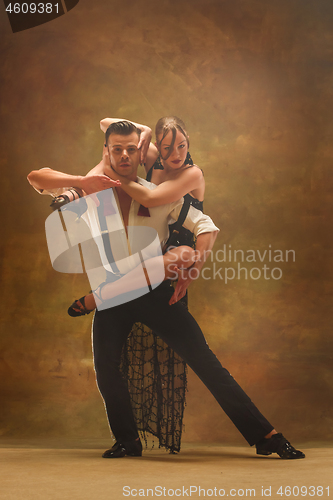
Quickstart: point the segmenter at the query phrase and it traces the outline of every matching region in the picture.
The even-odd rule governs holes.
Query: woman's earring
[[[194,164],[191,156],[188,150],[187,155],[185,161],[185,165],[192,165]]]
[[[164,168],[161,162],[160,155],[159,155],[154,164],[154,169],[157,169],[164,170]]]

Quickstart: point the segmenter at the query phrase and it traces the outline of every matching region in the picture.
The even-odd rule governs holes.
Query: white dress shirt
[[[85,197],[89,209],[78,219],[75,213],[68,210],[61,211],[62,222],[60,223],[58,212],[53,212],[46,221],[47,237],[50,255],[53,267],[61,272],[86,272],[95,275],[97,270],[103,267],[106,271],[114,273],[114,266],[110,265],[105,244],[105,233],[108,236],[113,258],[119,273],[124,274],[135,268],[142,262],[161,255],[161,251],[169,236],[169,224],[177,220],[183,204],[183,198],[172,203],[142,210],[140,203],[132,199],[129,211],[127,232],[126,231],[115,187],[98,193],[106,198],[104,204],[109,206],[109,212],[105,217],[106,228],[102,231],[98,210],[99,203],[96,197],[96,193]],[[197,236],[203,233],[219,231],[209,216],[191,206],[183,225]],[[156,185],[138,177],[136,182],[150,189],[155,189]],[[84,265],[81,266],[75,250],[80,245],[83,252]],[[75,257],[71,265],[65,254],[71,255],[74,251]],[[92,238],[97,246],[99,257],[96,257],[95,245],[90,244]],[[43,190],[43,194],[55,195],[53,190]],[[56,190],[59,196],[62,190]],[[139,209],[144,215],[139,216]],[[83,202],[80,200],[72,204]],[[66,231],[62,230],[65,224]],[[55,265],[56,258],[59,263]]]

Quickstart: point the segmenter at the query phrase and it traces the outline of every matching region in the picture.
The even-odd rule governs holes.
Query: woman
[[[205,187],[204,178],[201,170],[193,163],[188,151],[189,139],[184,123],[178,117],[163,117],[156,123],[156,146],[149,144],[145,165],[148,180],[159,186],[152,190],[135,182],[119,176],[118,179],[123,190],[144,207],[150,208],[176,201],[187,194],[191,204],[201,210],[204,196]],[[103,302],[121,293],[125,293],[131,289],[135,289],[136,278],[138,277],[135,270],[115,283],[104,283],[99,287],[95,291],[75,301],[67,311],[72,316],[79,316],[88,314]],[[177,247],[165,252],[164,257],[165,279],[175,277],[180,269],[189,269],[195,263],[195,253],[193,249],[193,237],[184,229],[182,238],[178,240]],[[109,162],[109,153],[106,147],[103,159],[88,175],[104,174],[104,162]],[[107,118],[101,121],[101,128],[105,132],[109,125],[118,119]],[[146,134],[148,129],[142,125],[135,124]],[[185,296],[185,289],[180,294]],[[58,198],[63,198],[66,194]]]

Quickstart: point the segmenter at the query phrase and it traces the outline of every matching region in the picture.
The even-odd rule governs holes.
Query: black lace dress
[[[151,329],[140,323],[136,323],[133,327],[122,352],[121,372],[128,385],[134,415],[139,432],[147,444],[147,438],[149,433],[158,439],[159,447],[164,447],[172,453],[180,451],[187,382],[187,368],[185,362],[162,340]],[[186,245],[195,247],[195,236],[182,226],[175,246]],[[203,203],[187,194],[193,207],[203,211]],[[153,168],[161,168],[155,163],[147,175],[147,181],[151,179]],[[187,308],[187,294],[180,302]]]

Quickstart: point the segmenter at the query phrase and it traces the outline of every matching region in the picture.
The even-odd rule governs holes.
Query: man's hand
[[[107,189],[121,185],[120,181],[111,179],[107,176],[102,174],[95,175],[88,175],[82,178],[81,183],[81,187],[87,195]]]
[[[180,269],[177,267],[175,267],[174,271],[176,271],[178,275],[178,280],[176,285],[175,290],[169,302],[169,306],[177,302],[183,297],[185,296],[187,288],[193,280],[193,278],[191,278],[189,274],[189,270],[185,269]]]
[[[139,139],[138,149],[141,149],[140,161],[143,165],[145,163],[147,154],[151,140],[152,136],[152,132],[150,128],[145,126],[141,129],[140,141]]]

